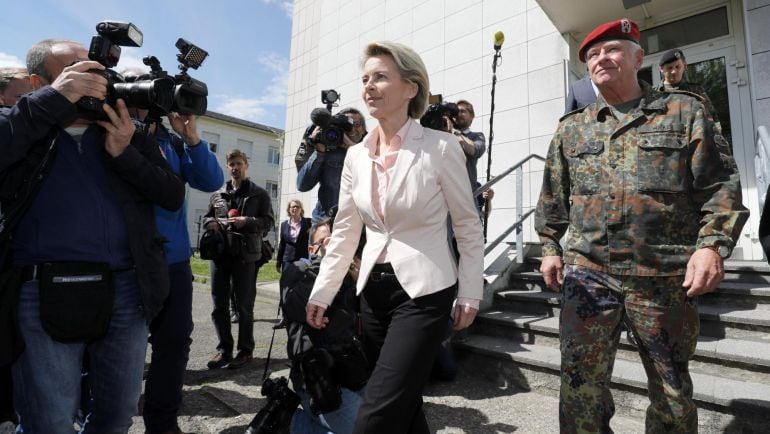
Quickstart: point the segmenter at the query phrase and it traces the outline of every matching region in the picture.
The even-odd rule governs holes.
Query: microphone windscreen
[[[239,217],[240,215],[238,210],[236,209],[230,209],[228,212],[228,217]]]
[[[311,113],[310,118],[313,123],[319,126],[324,127],[328,124],[331,119],[331,113],[324,108],[315,108]]]
[[[494,35],[494,45],[498,47],[502,46],[502,45],[504,41],[504,33],[501,31],[497,31]]]

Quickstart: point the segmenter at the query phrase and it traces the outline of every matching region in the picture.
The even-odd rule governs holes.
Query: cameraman
[[[308,128],[309,133],[303,138],[303,147],[310,150],[313,144],[316,150],[298,171],[297,180],[297,189],[301,192],[308,192],[319,183],[318,200],[312,212],[312,222],[315,223],[330,216],[330,210],[337,206],[343,165],[348,148],[360,142],[366,133],[366,125],[361,112],[354,108],[345,108],[338,113],[348,116],[353,125],[351,131],[344,134],[342,144],[337,148],[327,151],[326,146],[316,141],[321,127]]]
[[[331,235],[331,220],[325,219],[314,224],[310,230],[310,259],[301,259],[286,267],[280,281],[282,306],[288,336],[287,353],[292,361],[291,376],[294,389],[302,400],[302,409],[295,413],[291,429],[292,433],[332,433],[341,434],[351,432],[362,400],[362,390],[355,391],[341,386],[341,405],[335,410],[315,415],[311,409],[311,397],[304,382],[301,364],[302,356],[316,347],[323,347],[333,342],[350,340],[355,334],[355,314],[356,308],[355,285],[359,265],[352,265],[350,271],[332,305],[338,312],[343,311],[349,312],[348,321],[339,321],[338,327],[330,327],[320,330],[308,327],[305,321],[305,308],[329,240]],[[364,374],[363,381],[367,378]]]
[[[190,264],[191,248],[189,239],[185,204],[177,211],[169,211],[156,206],[155,213],[158,231],[167,241],[164,245],[170,281],[170,291],[159,314],[150,325],[152,353],[145,385],[143,415],[146,433],[178,432],[177,417],[182,401],[183,378],[189,355],[193,327],[192,308],[192,274]],[[207,142],[199,137],[196,128],[196,116],[170,112],[167,117],[176,134],[169,132],[161,122],[151,120],[147,123],[148,110],[130,109],[136,120],[145,122],[146,132],[157,141],[163,155],[171,167],[190,187],[209,193],[217,190],[224,184],[224,176],[215,154],[210,151]],[[134,77],[142,79],[143,72],[140,68],[122,72],[125,78]]]
[[[459,140],[466,157],[466,167],[472,189],[477,181],[477,161],[483,155],[486,150],[486,143],[484,134],[481,132],[474,132],[469,129],[475,117],[473,105],[466,100],[460,100],[457,102],[458,112],[453,128],[450,132],[457,136]]]
[[[119,100],[114,108],[102,105],[109,120],[93,122],[79,117],[76,103],[85,96],[103,100],[107,93],[107,80],[97,72],[105,69],[100,63],[88,60],[88,50],[74,41],[48,39],[34,45],[26,56],[33,92],[24,96],[11,109],[0,109],[0,199],[5,222],[2,238],[3,274],[23,283],[17,286],[4,279],[3,292],[18,291],[17,325],[26,347],[13,366],[14,399],[22,431],[29,434],[71,431],[79,397],[80,375],[84,351],[88,350],[91,368],[93,402],[85,432],[127,433],[139,401],[149,322],[157,315],[168,292],[168,272],[161,241],[155,228],[153,204],[169,210],[179,209],[184,199],[184,186],[162,157],[156,142],[136,132],[124,101]],[[4,358],[16,354],[3,347],[0,351]]]

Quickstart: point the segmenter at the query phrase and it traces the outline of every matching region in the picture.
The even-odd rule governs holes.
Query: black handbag
[[[114,304],[114,282],[113,275],[107,263],[44,263],[39,273],[40,317],[43,328],[52,339],[63,343],[80,342],[91,342],[105,336],[108,332]]]
[[[221,230],[218,231],[214,230],[206,230],[202,235],[199,244],[199,251],[201,259],[208,260],[219,260],[226,251],[226,242]]]

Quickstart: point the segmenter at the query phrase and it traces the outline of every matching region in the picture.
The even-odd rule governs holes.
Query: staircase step
[[[755,382],[721,378],[717,376],[695,373],[691,373],[694,386],[694,397],[696,401],[707,404],[722,413],[748,412],[765,421],[765,414],[770,411],[770,385]],[[463,342],[456,344],[458,348],[488,357],[507,360],[513,362],[522,368],[528,368],[540,371],[546,370],[558,378],[560,366],[560,353],[558,349],[516,342],[500,337],[474,335]],[[645,371],[641,363],[617,358],[611,380],[614,388],[629,389],[637,394],[647,395],[647,383]]]
[[[722,360],[740,364],[752,369],[758,367],[763,370],[770,370],[770,342],[759,342],[728,338],[717,338],[706,336],[699,336],[695,354],[698,359],[719,365]],[[499,328],[495,331],[488,330],[495,336],[510,336],[515,333],[532,331],[549,336],[551,340],[541,343],[545,346],[558,347],[559,317],[546,317],[512,311],[490,310],[479,314],[476,320],[477,325],[481,326],[479,332],[487,331],[483,328],[489,323]],[[637,351],[631,343],[625,331],[621,335],[621,344],[630,350]],[[540,344],[536,337],[532,336],[526,342]]]
[[[716,303],[712,300],[703,300],[699,305],[699,312],[701,320],[701,334],[710,336],[746,339],[762,342],[770,342],[770,309],[758,309],[739,304],[727,303],[721,300]],[[560,309],[560,293],[548,291],[531,291],[514,289],[496,292],[494,302],[500,310],[514,310],[519,312],[549,316],[558,316]],[[746,289],[734,288],[735,291]]]

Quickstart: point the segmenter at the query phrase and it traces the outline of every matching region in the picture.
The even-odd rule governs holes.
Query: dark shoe
[[[177,426],[176,427],[170,430],[165,431],[156,433],[149,431],[145,431],[145,434],[189,434],[184,432]]]
[[[233,359],[231,354],[220,351],[207,363],[208,369],[218,369],[223,367],[232,361]]]
[[[231,369],[237,369],[242,367],[253,360],[252,354],[242,353],[244,352],[239,352],[235,358],[229,363],[228,368]]]
[[[239,316],[238,312],[233,312],[231,315],[231,323],[238,323],[239,321]]]

